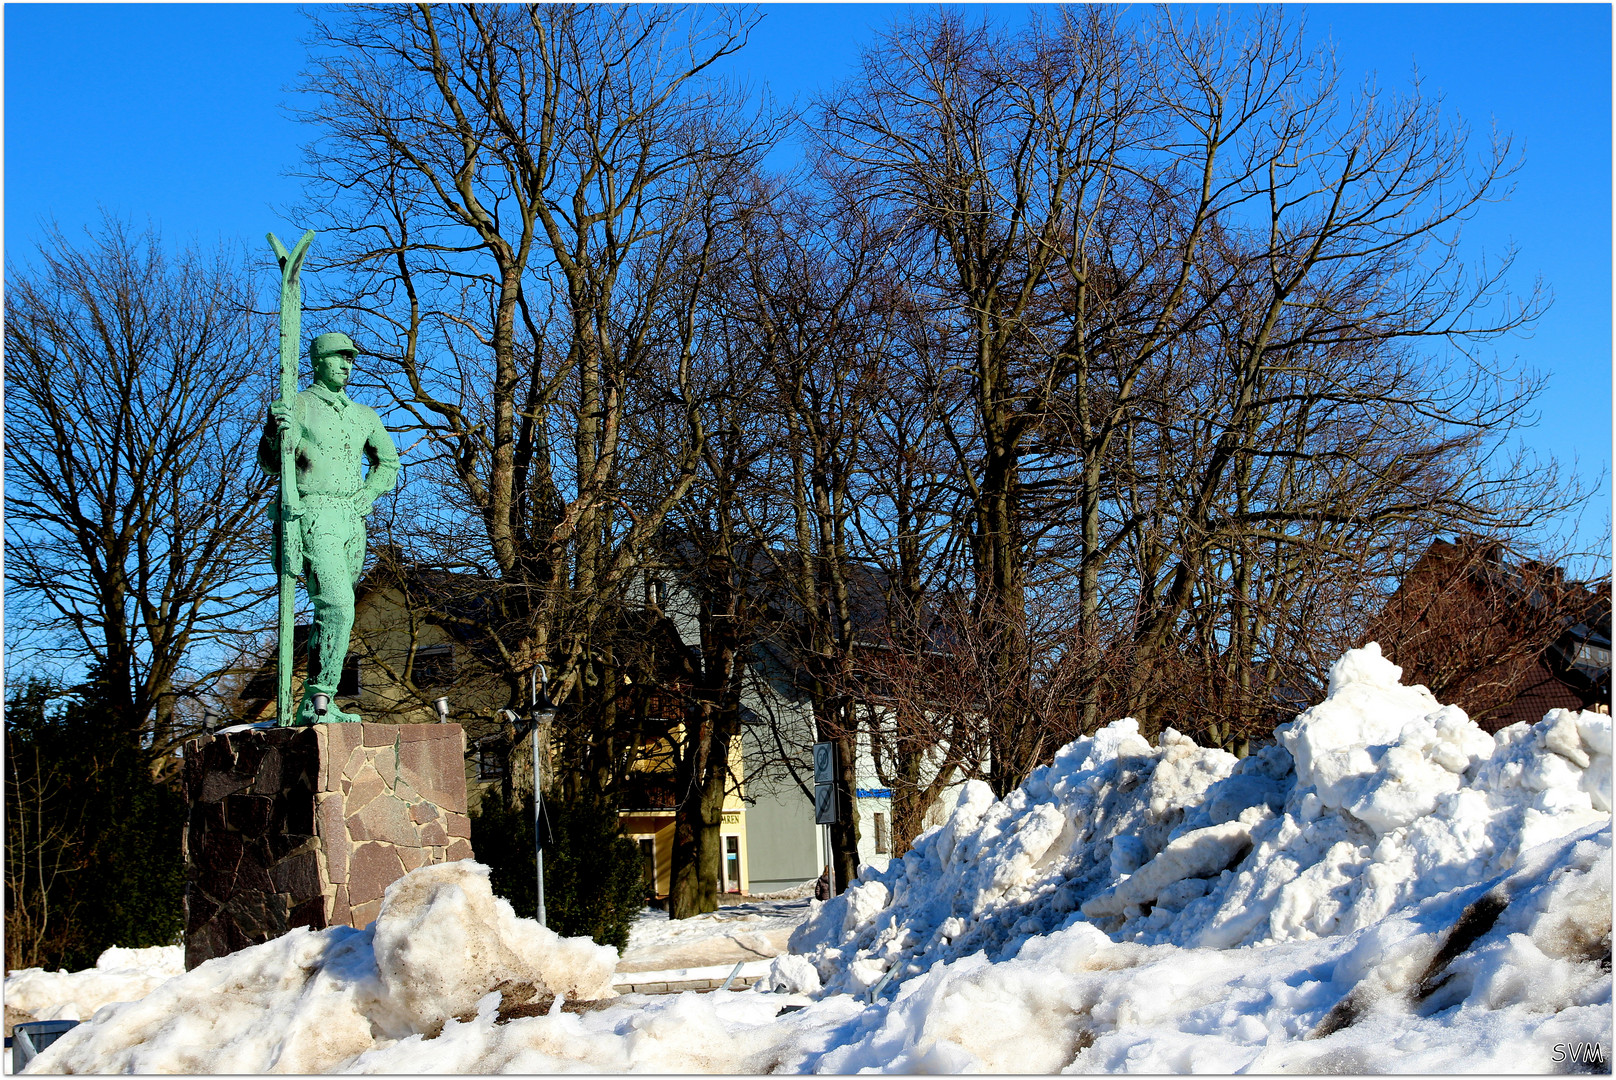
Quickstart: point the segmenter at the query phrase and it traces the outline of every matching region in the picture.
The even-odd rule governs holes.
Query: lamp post
[[[540,753],[540,725],[553,720],[556,710],[548,695],[547,677],[543,665],[536,665],[537,678],[530,680],[531,729],[534,791],[534,830],[537,897],[537,919],[541,926],[547,926],[544,885],[543,854],[542,769]]]

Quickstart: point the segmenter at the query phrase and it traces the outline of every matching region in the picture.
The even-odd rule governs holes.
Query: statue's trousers
[[[335,697],[354,623],[354,583],[361,573],[366,544],[364,520],[353,510],[354,496],[302,495],[302,515],[287,532],[291,545],[291,566],[302,566],[313,611],[312,643],[304,701],[309,701],[316,692]]]

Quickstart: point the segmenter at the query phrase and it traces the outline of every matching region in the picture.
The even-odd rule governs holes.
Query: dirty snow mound
[[[276,1071],[429,1074],[604,1072],[727,1074],[897,1072],[1477,1072],[1555,1071],[1594,1061],[1564,1056],[1576,1046],[1608,1066],[1611,1031],[1610,923],[1611,829],[1606,822],[1523,852],[1512,871],[1404,907],[1361,931],[1244,949],[1202,949],[1114,940],[1088,921],[1028,939],[998,962],[979,952],[941,962],[870,1003],[847,994],[691,993],[617,998],[600,1008],[502,1017],[499,995],[486,993],[474,1014],[444,1020],[439,1034],[376,1039],[362,1030],[363,972],[377,972],[359,931],[346,930],[321,958],[318,935],[303,932],[215,961],[157,990],[154,999],[212,969],[211,991],[175,995],[146,1023],[147,1045],[104,1058],[63,1058],[54,1046],[38,1059],[45,1071],[92,1064],[100,1071],[228,1073],[274,1060]],[[810,989],[818,975],[803,956],[781,959]],[[324,983],[299,966],[322,962]],[[282,1016],[297,1028],[277,1033]],[[106,1016],[84,1027],[109,1027]],[[428,921],[422,933],[446,929]]]
[[[1555,710],[1537,725],[1518,724],[1489,737],[1457,707],[1441,705],[1425,687],[1400,684],[1401,671],[1373,643],[1344,655],[1331,669],[1328,697],[1276,731],[1277,743],[1241,760],[1167,729],[1152,748],[1130,718],[1072,743],[1002,801],[980,782],[962,787],[947,823],[917,839],[911,851],[814,910],[791,939],[790,950],[810,960],[826,992],[864,990],[893,968],[898,979],[982,950],[990,962],[1010,956],[1032,937],[1089,921],[1116,941],[1224,948],[1340,935],[1371,925],[1397,909],[1510,870],[1523,851],[1611,817],[1611,717]],[[806,988],[803,972],[782,968],[764,986]]]
[[[506,901],[491,894],[487,868],[467,860],[419,868],[389,886],[376,921],[364,931],[342,926],[316,932],[298,928],[269,942],[216,959],[162,983],[139,1000],[107,1006],[48,1048],[30,1069],[46,1072],[331,1072],[368,1050],[437,1034],[454,1020],[550,997],[608,999],[617,950],[585,939],[563,939],[531,920],[517,919]]]
[[[72,972],[25,968],[7,973],[3,991],[5,1006],[9,1015],[22,1014],[34,1020],[63,1019],[85,1019],[106,1003],[137,1000],[164,981],[184,971],[183,948],[177,945],[145,948],[109,948],[100,955],[94,968]]]

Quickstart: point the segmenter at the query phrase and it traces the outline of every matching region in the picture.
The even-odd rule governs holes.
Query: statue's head
[[[334,390],[341,390],[347,384],[358,351],[351,339],[343,333],[329,332],[317,336],[310,344],[309,353],[315,381]]]

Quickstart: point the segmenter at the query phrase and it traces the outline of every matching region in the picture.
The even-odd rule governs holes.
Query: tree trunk
[[[669,907],[670,918],[679,919],[691,917],[713,909],[703,906],[703,867],[712,859],[707,851],[709,833],[705,821],[707,758],[709,747],[708,730],[711,720],[708,706],[704,703],[697,708],[695,718],[685,737],[685,752],[680,758],[677,779],[679,798],[675,811],[674,837]]]
[[[681,797],[675,813],[672,881],[668,908],[671,919],[686,918],[717,910],[722,867],[721,824],[729,777],[728,761],[731,742],[739,728],[739,705],[702,702],[690,737],[689,750],[682,762],[678,780]]]

